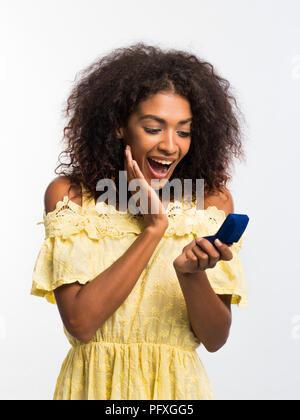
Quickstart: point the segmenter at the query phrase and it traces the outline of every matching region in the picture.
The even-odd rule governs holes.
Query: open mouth
[[[166,177],[169,173],[175,161],[174,162],[170,162],[170,164],[164,164],[157,162],[150,158],[147,158],[148,167],[149,167],[151,173],[154,178],[162,178]]]

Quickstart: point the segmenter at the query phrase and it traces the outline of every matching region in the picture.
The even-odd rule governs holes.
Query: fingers
[[[228,245],[223,243],[219,244],[215,240],[216,247],[209,241],[206,239],[201,237],[195,239],[187,245],[182,249],[182,254],[174,261],[176,269],[184,273],[193,273],[215,267],[218,261],[223,260],[228,261],[232,259],[233,255]]]
[[[136,161],[135,160],[131,161],[133,162],[133,166],[135,173],[139,178],[143,178],[143,175]]]
[[[186,254],[187,258],[194,262],[198,262],[198,258],[197,257],[192,250],[193,249],[190,249],[186,251]]]
[[[128,145],[125,151],[125,168],[127,172],[128,182],[129,182],[133,179],[138,179],[140,188],[139,192],[142,198],[142,204],[140,198],[136,202],[137,206],[140,207],[141,213],[149,215],[149,213],[157,215],[166,215],[166,211],[161,202],[161,201],[156,193],[151,187],[146,180],[143,174],[136,161],[132,157],[130,146]],[[130,193],[133,194],[134,190]]]
[[[217,239],[215,242],[214,242],[218,249],[220,254],[221,254],[221,258],[220,259],[227,261],[231,260],[233,258],[233,254],[228,245],[227,245],[223,243]]]
[[[209,241],[204,239],[205,238],[199,238],[196,240],[196,244],[193,248],[193,252],[197,255],[198,255],[201,261],[205,266],[206,264],[206,268],[212,268],[216,265],[220,258],[220,254]]]
[[[210,259],[215,260],[215,259],[228,261],[232,259],[233,257],[232,251],[230,250],[229,246],[223,243],[216,239],[214,243],[216,244],[217,250],[216,249],[210,242],[204,238],[196,238],[196,244],[204,251],[209,255]]]
[[[125,168],[127,172],[127,176],[129,181],[137,177],[135,169],[133,162],[132,156],[130,151],[130,147],[129,146],[125,148]]]
[[[207,268],[211,268],[209,267],[210,263],[210,259],[209,256],[196,245],[191,249],[191,251],[197,259],[198,263],[198,269],[203,270],[204,270]]]
[[[192,250],[193,249],[187,249],[189,250],[185,251],[185,254],[189,264],[188,264],[192,270],[197,270],[201,269],[199,258],[196,256]]]

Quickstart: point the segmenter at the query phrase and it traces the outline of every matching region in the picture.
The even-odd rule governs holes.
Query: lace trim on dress
[[[125,212],[117,211],[113,205],[106,204],[105,202],[99,202],[95,205],[86,207],[82,207],[71,200],[68,196],[64,196],[63,200],[56,203],[56,208],[52,211],[47,213],[43,212],[43,220],[36,224],[44,224],[46,237],[60,236],[66,238],[71,235],[85,231],[90,238],[97,240],[106,236],[114,238],[121,238],[129,234],[140,234],[144,228],[144,220],[141,214],[133,215],[129,211]],[[210,206],[202,210],[197,209],[194,203],[188,208],[178,200],[174,202],[169,202],[166,211],[169,221],[169,225],[163,237],[180,236],[191,234],[195,237],[214,234],[218,229],[224,220],[226,216],[224,211],[214,206]],[[231,249],[238,251],[244,238],[244,234],[239,242],[232,245]]]

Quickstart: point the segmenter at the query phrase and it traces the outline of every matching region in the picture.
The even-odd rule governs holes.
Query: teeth
[[[150,159],[154,161],[162,164],[171,165],[173,162],[161,160],[157,159],[151,158]]]

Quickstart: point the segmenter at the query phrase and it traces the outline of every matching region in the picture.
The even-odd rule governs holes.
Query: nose
[[[178,147],[176,141],[176,133],[171,129],[165,132],[162,140],[159,142],[158,149],[160,151],[166,156],[171,157],[175,157],[178,153]]]

